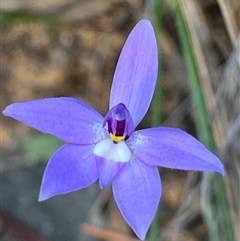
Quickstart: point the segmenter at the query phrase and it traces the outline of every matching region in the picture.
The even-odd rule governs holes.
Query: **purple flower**
[[[148,110],[153,94],[157,78],[158,62],[157,44],[151,23],[147,20],[141,20],[131,32],[122,50],[115,72],[110,95],[109,111],[104,118],[96,110],[76,99],[63,97],[59,98],[52,98],[12,104],[4,109],[3,114],[20,121],[38,130],[62,139],[66,143],[53,154],[45,170],[42,182],[39,199],[40,201],[45,200],[55,195],[68,193],[89,186],[98,179],[101,189],[112,182],[113,194],[117,204],[123,216],[139,238],[143,240],[152,221],[160,199],[162,188],[160,177],[156,166],[159,166],[184,170],[205,171],[215,171],[225,175],[224,167],[217,157],[192,136],[176,128],[157,127],[138,131],[134,130]]]

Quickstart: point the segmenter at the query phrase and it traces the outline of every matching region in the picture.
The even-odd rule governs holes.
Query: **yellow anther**
[[[125,137],[123,136],[117,136],[111,133],[110,132],[110,136],[113,141],[118,143],[119,142],[123,140],[124,140]]]

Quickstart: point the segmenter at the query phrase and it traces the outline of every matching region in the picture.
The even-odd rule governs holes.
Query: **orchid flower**
[[[88,105],[76,99],[65,97],[36,100],[11,104],[3,111],[3,115],[11,117],[41,131],[59,138],[67,143],[53,154],[48,163],[44,173],[40,191],[39,200],[43,201],[55,195],[64,194],[84,188],[99,180],[100,187],[104,188],[112,182],[113,194],[120,211],[125,219],[140,239],[144,239],[155,214],[161,196],[162,186],[157,166],[184,170],[203,171],[214,171],[225,175],[224,167],[217,157],[195,138],[181,130],[174,128],[158,127],[135,131],[134,130],[146,113],[152,99],[157,77],[158,65],[158,53],[155,35],[151,23],[147,20],[141,20],[131,32],[121,52],[115,72],[110,95],[109,111],[104,117]]]

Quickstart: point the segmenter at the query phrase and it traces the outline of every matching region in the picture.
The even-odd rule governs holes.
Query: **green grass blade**
[[[191,92],[192,101],[194,105],[194,109],[196,118],[196,124],[198,136],[201,141],[210,149],[214,151],[216,148],[210,124],[209,117],[205,102],[198,70],[195,59],[189,32],[182,13],[180,4],[178,0],[174,0],[175,12],[175,16],[179,35],[184,57],[188,73],[189,81]],[[214,186],[209,184],[209,191],[206,196],[207,209],[205,213],[205,217],[206,221],[209,231],[209,237],[211,241],[217,241],[221,240],[228,241],[233,241],[233,235],[231,227],[231,222],[229,214],[229,210],[227,200],[223,179],[217,174],[213,174],[213,180]],[[217,213],[220,213],[221,220],[219,223],[216,219]],[[213,200],[213,193],[216,200],[216,205],[217,210],[215,210]],[[221,229],[221,233],[216,231]],[[220,225],[220,229],[218,228]]]
[[[221,176],[217,174],[215,176],[214,174],[213,183],[215,188],[216,200],[218,208],[218,212],[220,213],[222,232],[224,235],[226,241],[232,241],[234,240],[232,226],[230,217],[229,212],[229,208],[228,201],[226,196],[225,185],[223,180]]]
[[[25,24],[40,23],[55,27],[57,27],[63,25],[63,24],[57,17],[53,16],[48,16],[35,13],[34,14],[26,11],[2,11],[1,14],[1,25],[5,27],[8,26],[10,26],[16,24]]]
[[[152,4],[153,20],[153,24],[155,31],[157,40],[158,48],[159,55],[158,78],[154,94],[152,102],[152,125],[155,126],[160,126],[161,124],[161,73],[161,58],[160,60],[161,52],[161,48],[160,37],[162,25],[162,19],[161,12],[162,14],[161,5],[161,1],[159,0],[153,0]]]
[[[153,25],[154,27],[157,40],[159,56],[158,77],[156,86],[152,102],[152,110],[151,108],[152,114],[152,126],[160,126],[161,124],[161,95],[162,97],[161,90],[161,58],[160,60],[161,52],[161,46],[160,37],[162,26],[162,18],[161,14],[162,12],[161,5],[161,1],[159,0],[153,0],[152,3],[153,21]],[[151,241],[157,241],[159,236],[159,226],[160,208],[158,207],[153,221],[150,228],[149,239]]]

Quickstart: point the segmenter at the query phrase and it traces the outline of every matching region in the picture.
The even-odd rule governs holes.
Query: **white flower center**
[[[94,148],[94,154],[96,155],[115,162],[127,162],[130,160],[131,156],[131,152],[129,148],[124,141],[121,141],[116,144],[115,144],[111,138],[108,138],[104,140],[97,143],[95,147]]]

